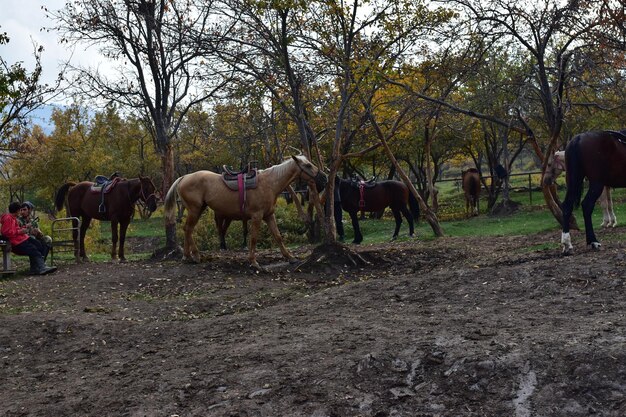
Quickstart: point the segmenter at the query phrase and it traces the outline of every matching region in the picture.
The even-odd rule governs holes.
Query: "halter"
[[[326,178],[321,171],[318,168],[318,172],[314,175],[310,175],[312,174],[308,172],[298,163],[296,163],[297,167],[299,168],[301,173],[305,173],[310,177],[311,177],[314,182],[316,182],[316,186],[319,180],[320,183],[322,179],[322,178]]]
[[[154,192],[150,194],[146,197],[144,190],[143,185],[141,178],[138,180],[140,181],[141,197],[145,204],[146,202],[146,205],[149,198],[154,196],[155,200],[155,202],[158,200],[156,196],[156,193]],[[156,188],[155,186],[155,190],[156,192]]]
[[[143,184],[141,178],[138,178],[141,192],[139,198],[138,196],[138,200],[141,199],[145,203],[147,203],[148,199],[153,196],[155,197],[155,200],[157,200],[156,194],[154,192],[150,194],[146,197],[146,195],[143,188]],[[127,181],[127,185],[130,192],[130,185],[130,181]],[[130,201],[132,202],[131,194],[129,192],[128,196]],[[156,186],[155,189],[156,191]]]

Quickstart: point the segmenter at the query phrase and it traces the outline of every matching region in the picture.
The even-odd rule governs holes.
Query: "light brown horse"
[[[221,175],[210,171],[198,171],[178,178],[169,189],[164,201],[165,215],[169,222],[174,222],[177,196],[181,200],[187,211],[187,216],[184,226],[184,259],[199,262],[199,252],[193,238],[193,231],[206,207],[211,208],[218,216],[232,220],[250,220],[250,235],[249,260],[252,266],[260,269],[256,256],[256,247],[261,220],[265,221],[283,256],[291,262],[296,260],[284,245],[274,215],[277,197],[291,182],[300,177],[320,189],[326,185],[326,176],[313,164],[303,156],[292,156],[292,158],[272,167],[258,171],[258,183],[256,188],[246,190],[245,206],[241,210],[238,192],[228,188]]]

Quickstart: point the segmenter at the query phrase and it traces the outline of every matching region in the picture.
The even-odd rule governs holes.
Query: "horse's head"
[[[156,187],[150,178],[146,177],[140,177],[141,188],[141,192],[140,199],[143,201],[150,212],[154,212],[157,208],[157,204]]]
[[[545,172],[543,181],[545,185],[549,186],[553,184],[556,179],[565,169],[565,151],[557,151],[549,161]]]
[[[291,156],[300,170],[300,176],[304,178],[305,180],[314,182],[316,186],[318,192],[322,191],[325,187],[328,181],[327,176],[305,157],[301,155],[297,156]]]

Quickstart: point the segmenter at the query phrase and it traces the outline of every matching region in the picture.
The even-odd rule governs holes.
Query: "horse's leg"
[[[231,221],[225,218],[215,215],[215,220],[219,238],[220,244],[220,248],[221,250],[225,250],[227,249],[225,239],[225,235]]]
[[[572,191],[568,187],[562,206],[562,215],[563,217],[561,243],[563,247],[562,251],[563,255],[569,255],[573,252],[573,247],[571,242],[570,227],[570,223],[573,210],[574,202],[575,198]]]
[[[126,262],[125,253],[125,241],[128,225],[129,227],[130,219],[126,220],[128,221],[124,220],[120,221],[119,238],[119,252],[118,250],[120,262]]]
[[[601,245],[597,240],[593,228],[591,216],[596,202],[602,192],[604,187],[603,184],[596,182],[590,182],[589,189],[581,205],[582,207],[585,225],[586,239],[588,245],[591,245],[592,249],[599,249]]]
[[[395,228],[394,233],[391,239],[392,241],[397,239],[402,222],[402,217],[399,210],[397,208],[393,208],[392,211],[395,221]]]
[[[189,209],[188,207],[187,214],[185,223],[183,227],[184,233],[184,247],[183,260],[193,261],[191,262],[199,263],[199,252],[193,238],[193,231],[195,227],[199,220],[201,212],[199,210]]]
[[[611,188],[607,186],[604,190],[605,197],[607,205],[607,208],[609,212],[610,223],[609,226],[612,227],[616,227],[617,225],[617,221],[615,213],[613,207],[613,205],[611,193]]]
[[[361,233],[359,224],[357,212],[352,210],[349,214],[351,219],[354,232],[354,238],[353,243],[355,244],[359,244],[362,242],[363,238],[362,233]]]
[[[334,216],[336,229],[337,237],[340,242],[343,242],[345,237],[344,233],[343,220],[342,216],[343,212],[341,202],[336,200],[334,203]]]
[[[615,214],[613,210],[610,187],[604,187],[603,191],[599,199],[601,205],[603,210],[603,219],[601,227],[616,227],[617,223]]]
[[[117,250],[118,236],[118,221],[116,220],[111,220],[110,222],[111,228],[112,242],[111,255],[111,259],[116,261],[117,257],[117,253],[116,248]],[[120,257],[121,259],[121,255],[120,253]]]
[[[79,235],[79,231],[78,220],[72,220],[72,238],[74,246],[74,250],[75,260],[78,264],[81,260],[80,243]]]
[[[272,214],[266,218],[265,221],[275,241],[278,245],[283,256],[291,263],[298,261],[287,249],[284,244],[283,239],[278,228],[274,214]]]
[[[247,239],[248,231],[247,220],[242,220],[242,227],[243,231],[242,232],[243,234],[242,249],[246,247],[247,245]]]
[[[86,233],[89,227],[92,218],[83,216],[81,225],[80,230],[80,256],[83,262],[84,261],[89,261],[89,259],[87,255],[86,256],[85,239]]]
[[[262,269],[258,263],[256,259],[256,244],[257,244],[259,228],[260,228],[261,219],[257,218],[252,218],[251,220],[250,243],[249,254],[248,258],[250,263],[253,267],[258,269]]]
[[[400,209],[400,210],[402,214],[406,219],[409,225],[409,235],[410,237],[414,237],[414,222],[413,217],[411,213],[408,209],[406,205],[403,204]]]

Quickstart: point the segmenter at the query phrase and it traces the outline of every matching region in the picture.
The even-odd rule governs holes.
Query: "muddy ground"
[[[559,240],[559,232],[531,236],[481,239],[444,238],[429,242],[415,241],[355,248],[371,266],[336,263],[329,256],[294,272],[292,266],[282,264],[276,251],[261,251],[260,262],[273,268],[268,274],[248,270],[243,252],[207,253],[201,265],[169,261],[65,265],[48,277],[13,276],[0,281],[0,416],[354,416],[498,416],[527,417],[626,416],[625,247],[623,228],[599,233],[604,244],[601,251],[586,249],[580,233],[574,233],[575,255],[561,258],[557,244],[545,250],[538,245]],[[304,259],[314,248],[299,249],[295,254]]]

